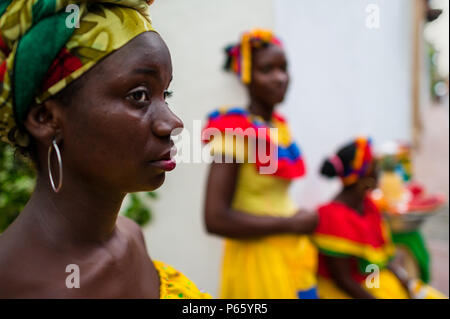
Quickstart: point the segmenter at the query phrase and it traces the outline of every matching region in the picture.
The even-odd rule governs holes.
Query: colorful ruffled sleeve
[[[389,261],[394,253],[395,249],[390,238],[390,233],[386,224],[376,212],[370,211],[377,208],[372,204],[365,204],[369,205],[364,215],[359,215],[344,205],[339,203],[331,203],[319,208],[319,224],[312,238],[322,254],[337,257],[351,256],[371,264],[376,264],[383,268]]]
[[[306,173],[306,169],[301,152],[299,148],[292,138],[288,125],[284,118],[277,114],[273,115],[271,126],[263,121],[262,118],[250,114],[247,110],[240,108],[222,108],[211,113],[208,118],[208,122],[202,132],[202,141],[206,144],[210,145],[212,155],[221,155],[230,156],[242,163],[253,163],[259,171],[263,171],[273,163],[277,163],[275,169],[269,174],[281,178],[289,180],[301,177]]]
[[[168,265],[164,263],[157,261],[153,261],[155,267],[159,274],[160,280],[160,299],[211,299],[212,297],[208,294],[200,291],[196,286],[196,285],[180,272]]]
[[[243,163],[247,161],[248,155],[248,136],[244,135],[247,129],[251,128],[251,123],[245,115],[245,111],[236,108],[231,110],[221,109],[210,114],[208,118],[208,122],[202,133],[202,139],[205,144],[209,144],[212,157],[213,156],[220,156],[224,155],[227,158],[231,158],[235,160],[239,163]],[[237,128],[242,130],[241,134],[235,134]]]

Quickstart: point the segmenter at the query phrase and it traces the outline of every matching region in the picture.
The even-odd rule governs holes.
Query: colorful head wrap
[[[5,0],[0,3],[0,140],[19,146],[26,147],[29,143],[28,135],[19,129],[33,103],[40,103],[64,89],[67,85],[90,69],[104,57],[123,46],[136,36],[147,31],[153,31],[148,11],[153,0],[104,0],[88,1],[50,0]],[[71,23],[79,17],[79,27]]]
[[[356,148],[354,157],[349,164],[345,165],[344,164],[339,156],[335,155],[329,158],[328,160],[333,166],[337,174],[341,179],[344,185],[347,186],[351,185],[357,182],[358,180],[366,175],[373,161],[372,142],[370,138],[362,137],[358,137],[354,142],[355,148]]]
[[[252,49],[259,48],[266,44],[272,44],[280,46],[282,45],[280,40],[269,30],[261,29],[255,29],[243,34],[240,43],[227,47],[226,52],[228,57],[225,69],[232,71],[238,75],[244,84],[249,84],[251,81],[252,55]]]

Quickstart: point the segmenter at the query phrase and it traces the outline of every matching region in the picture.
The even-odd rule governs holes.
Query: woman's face
[[[284,50],[280,46],[274,45],[270,45],[267,47],[255,50],[253,54],[252,79],[251,83],[249,85],[249,91],[251,95],[264,103],[272,106],[282,102],[284,100],[289,84],[289,75],[287,69],[287,60]]]
[[[106,58],[83,76],[83,85],[74,95],[70,104],[62,106],[61,147],[64,171],[64,178],[76,177],[103,189],[109,189],[121,192],[151,191],[161,186],[165,178],[165,172],[172,170],[175,166],[170,154],[173,143],[171,139],[172,130],[183,127],[182,121],[171,112],[166,100],[172,77],[172,66],[169,50],[159,35],[153,32],[145,32],[132,40],[126,45]]]

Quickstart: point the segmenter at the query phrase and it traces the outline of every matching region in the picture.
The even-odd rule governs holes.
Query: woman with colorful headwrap
[[[395,249],[391,240],[390,231],[378,208],[368,195],[377,185],[377,170],[372,151],[371,139],[360,137],[339,150],[336,154],[324,162],[321,172],[328,178],[339,177],[343,185],[342,189],[332,202],[321,206],[318,211],[320,220],[312,239],[319,249],[318,284],[318,293],[320,298],[329,299],[354,298],[370,298],[393,299],[416,298],[446,298],[441,294],[418,280],[408,278],[404,270],[396,265],[393,261]]]
[[[305,167],[301,152],[292,138],[286,120],[274,110],[276,105],[283,101],[288,87],[289,79],[286,56],[280,41],[271,31],[257,29],[244,34],[239,44],[227,48],[227,69],[236,73],[248,90],[250,102],[247,108],[236,107],[220,109],[211,113],[203,133],[203,141],[208,144],[215,159],[210,168],[205,208],[206,227],[209,232],[226,238],[220,292],[221,298],[316,298],[315,282],[316,250],[306,236],[300,236],[313,230],[316,222],[316,215],[300,210],[288,194],[291,182],[305,175]]]
[[[162,185],[166,173],[176,167],[171,155],[171,131],[184,125],[169,109],[166,102],[172,71],[170,54],[162,38],[153,30],[148,14],[150,1],[137,0],[89,1],[41,0],[8,0],[0,2],[0,138],[31,157],[37,169],[37,183],[31,198],[17,219],[0,237],[0,298],[59,298],[63,297],[100,298],[207,298],[183,275],[169,266],[149,258],[142,232],[135,222],[117,215],[126,193],[153,190]]]

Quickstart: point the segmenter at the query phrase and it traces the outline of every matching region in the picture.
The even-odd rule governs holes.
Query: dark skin
[[[126,45],[103,60],[79,79],[83,84],[71,98],[70,105],[63,105],[58,99],[54,98],[32,108],[24,125],[36,142],[38,165],[39,169],[36,188],[29,202],[16,220],[0,237],[0,298],[159,298],[159,276],[147,252],[144,238],[139,226],[129,219],[117,216],[125,194],[132,192],[156,190],[164,182],[170,150],[173,145],[170,135],[173,130],[184,125],[170,110],[166,102],[167,90],[172,78],[172,65],[169,51],[160,36],[153,32],[145,32],[132,40]],[[63,187],[59,193],[55,193],[50,186],[47,167],[47,151],[53,139],[57,139],[63,162]],[[77,264],[80,269],[81,280],[79,289],[67,289],[65,282],[68,275],[65,271],[68,264]],[[55,158],[53,158],[53,172],[57,172]]]
[[[346,258],[326,256],[326,262],[332,278],[336,285],[350,296],[350,297],[358,299],[375,299],[375,297],[362,287],[360,283],[354,281],[351,275],[351,258]],[[373,164],[366,177],[362,178],[355,184],[349,187],[345,187],[335,198],[335,201],[343,204],[351,208],[358,214],[363,215],[364,213],[364,201],[368,192],[376,188],[378,178],[375,165]],[[388,267],[397,277],[405,288],[407,289],[407,285],[408,278],[404,277],[400,269],[392,262]]]
[[[209,233],[229,238],[242,239],[254,239],[259,237],[280,234],[307,234],[313,232],[318,222],[317,214],[312,212],[300,211],[292,217],[287,218],[252,215],[232,209],[231,205],[235,190],[240,163],[211,163],[206,193],[206,199],[204,208],[205,224]],[[289,75],[287,71],[287,61],[284,50],[280,46],[271,45],[254,51],[252,63],[252,81],[247,87],[250,100],[248,110],[253,114],[263,117],[267,122],[271,120],[275,107],[284,100],[289,84]]]

